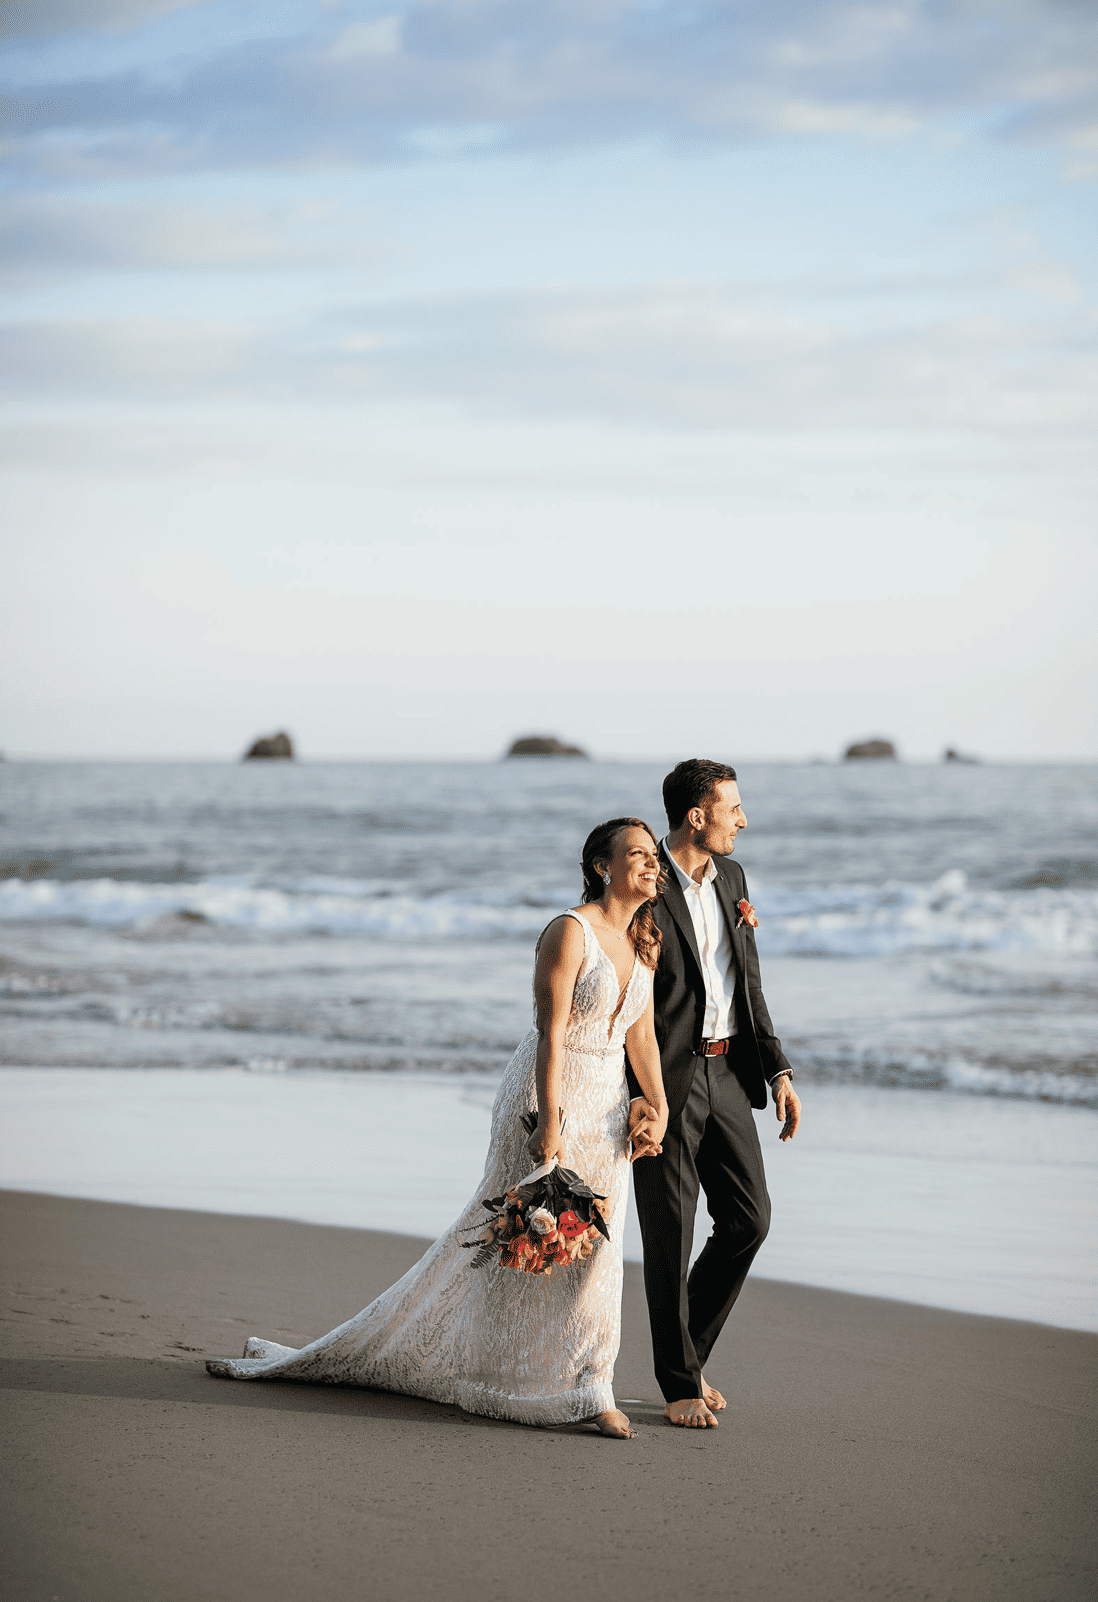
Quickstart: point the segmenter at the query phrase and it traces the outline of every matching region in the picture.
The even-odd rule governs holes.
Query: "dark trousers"
[[[701,1396],[701,1370],[740,1292],[752,1262],[767,1233],[771,1214],[760,1143],[749,1099],[734,1070],[735,1056],[696,1059],[690,1091],[682,1112],[669,1124],[661,1157],[639,1159],[633,1167],[634,1185],[644,1249],[644,1278],[650,1318],[656,1377],[667,1402]],[[707,1243],[691,1270],[689,1264],[699,1192],[703,1192],[713,1227]]]

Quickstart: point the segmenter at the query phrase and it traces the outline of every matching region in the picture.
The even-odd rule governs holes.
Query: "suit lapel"
[[[728,882],[722,867],[718,864],[716,882],[717,895],[726,919],[735,962],[742,977],[745,967],[744,932],[742,927],[737,927],[741,915],[731,886]]]
[[[659,855],[666,882],[661,894],[666,905],[697,965],[698,971],[702,973],[702,964],[691,917],[673,865],[669,860],[664,847],[661,842]]]

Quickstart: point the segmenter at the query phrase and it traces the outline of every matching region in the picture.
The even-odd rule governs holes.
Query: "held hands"
[[[801,1122],[801,1102],[787,1073],[783,1074],[772,1086],[775,1109],[777,1119],[783,1123],[779,1136],[780,1141],[784,1142],[793,1138]]]
[[[666,1105],[661,1110],[654,1107],[641,1096],[631,1101],[629,1117],[629,1138],[632,1148],[629,1160],[631,1163],[643,1157],[660,1155],[662,1151],[662,1139],[666,1130],[667,1120]]]

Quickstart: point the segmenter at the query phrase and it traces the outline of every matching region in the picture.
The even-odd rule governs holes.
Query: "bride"
[[[605,1435],[635,1436],[626,1415],[616,1408],[611,1381],[620,1338],[623,1239],[629,1161],[659,1154],[667,1116],[652,1010],[652,979],[661,940],[650,913],[660,877],[656,840],[649,828],[636,818],[617,818],[594,829],[583,846],[583,902],[550,923],[538,942],[534,975],[535,1025],[523,1039],[505,1071],[492,1113],[491,1140],[483,1178],[460,1218],[397,1283],[349,1321],[299,1351],[252,1337],[242,1359],[207,1362],[210,1374],[234,1379],[277,1379],[373,1387],[457,1405],[467,1411],[539,1426],[594,1421]],[[606,1199],[601,1205],[609,1239],[599,1239],[591,1255],[546,1277],[499,1266],[474,1267],[464,1246],[485,1218],[482,1198],[500,1195],[524,1176],[532,1158],[540,1165],[555,1157]],[[647,1101],[657,1115],[635,1126],[631,1159],[625,1049]],[[537,1125],[529,1139],[519,1119],[537,1102]]]

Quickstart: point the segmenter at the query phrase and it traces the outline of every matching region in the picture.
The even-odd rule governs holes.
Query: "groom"
[[[800,1122],[800,1103],[765,1004],[744,874],[731,857],[737,834],[747,825],[733,767],[694,758],[678,764],[663,782],[663,797],[670,829],[658,852],[665,882],[652,911],[663,940],[654,983],[655,1026],[668,1105],[668,1123],[660,1157],[634,1164],[634,1185],[644,1249],[644,1275],[657,1377],[671,1422],[689,1427],[714,1427],[725,1400],[706,1384],[701,1370],[741,1289],[771,1219],[762,1155],[752,1108],[765,1108],[769,1083],[784,1141],[792,1138]],[[630,1071],[630,1129],[637,1154],[651,1146],[656,1116]],[[712,1233],[692,1270],[688,1272],[699,1192],[713,1219]]]

